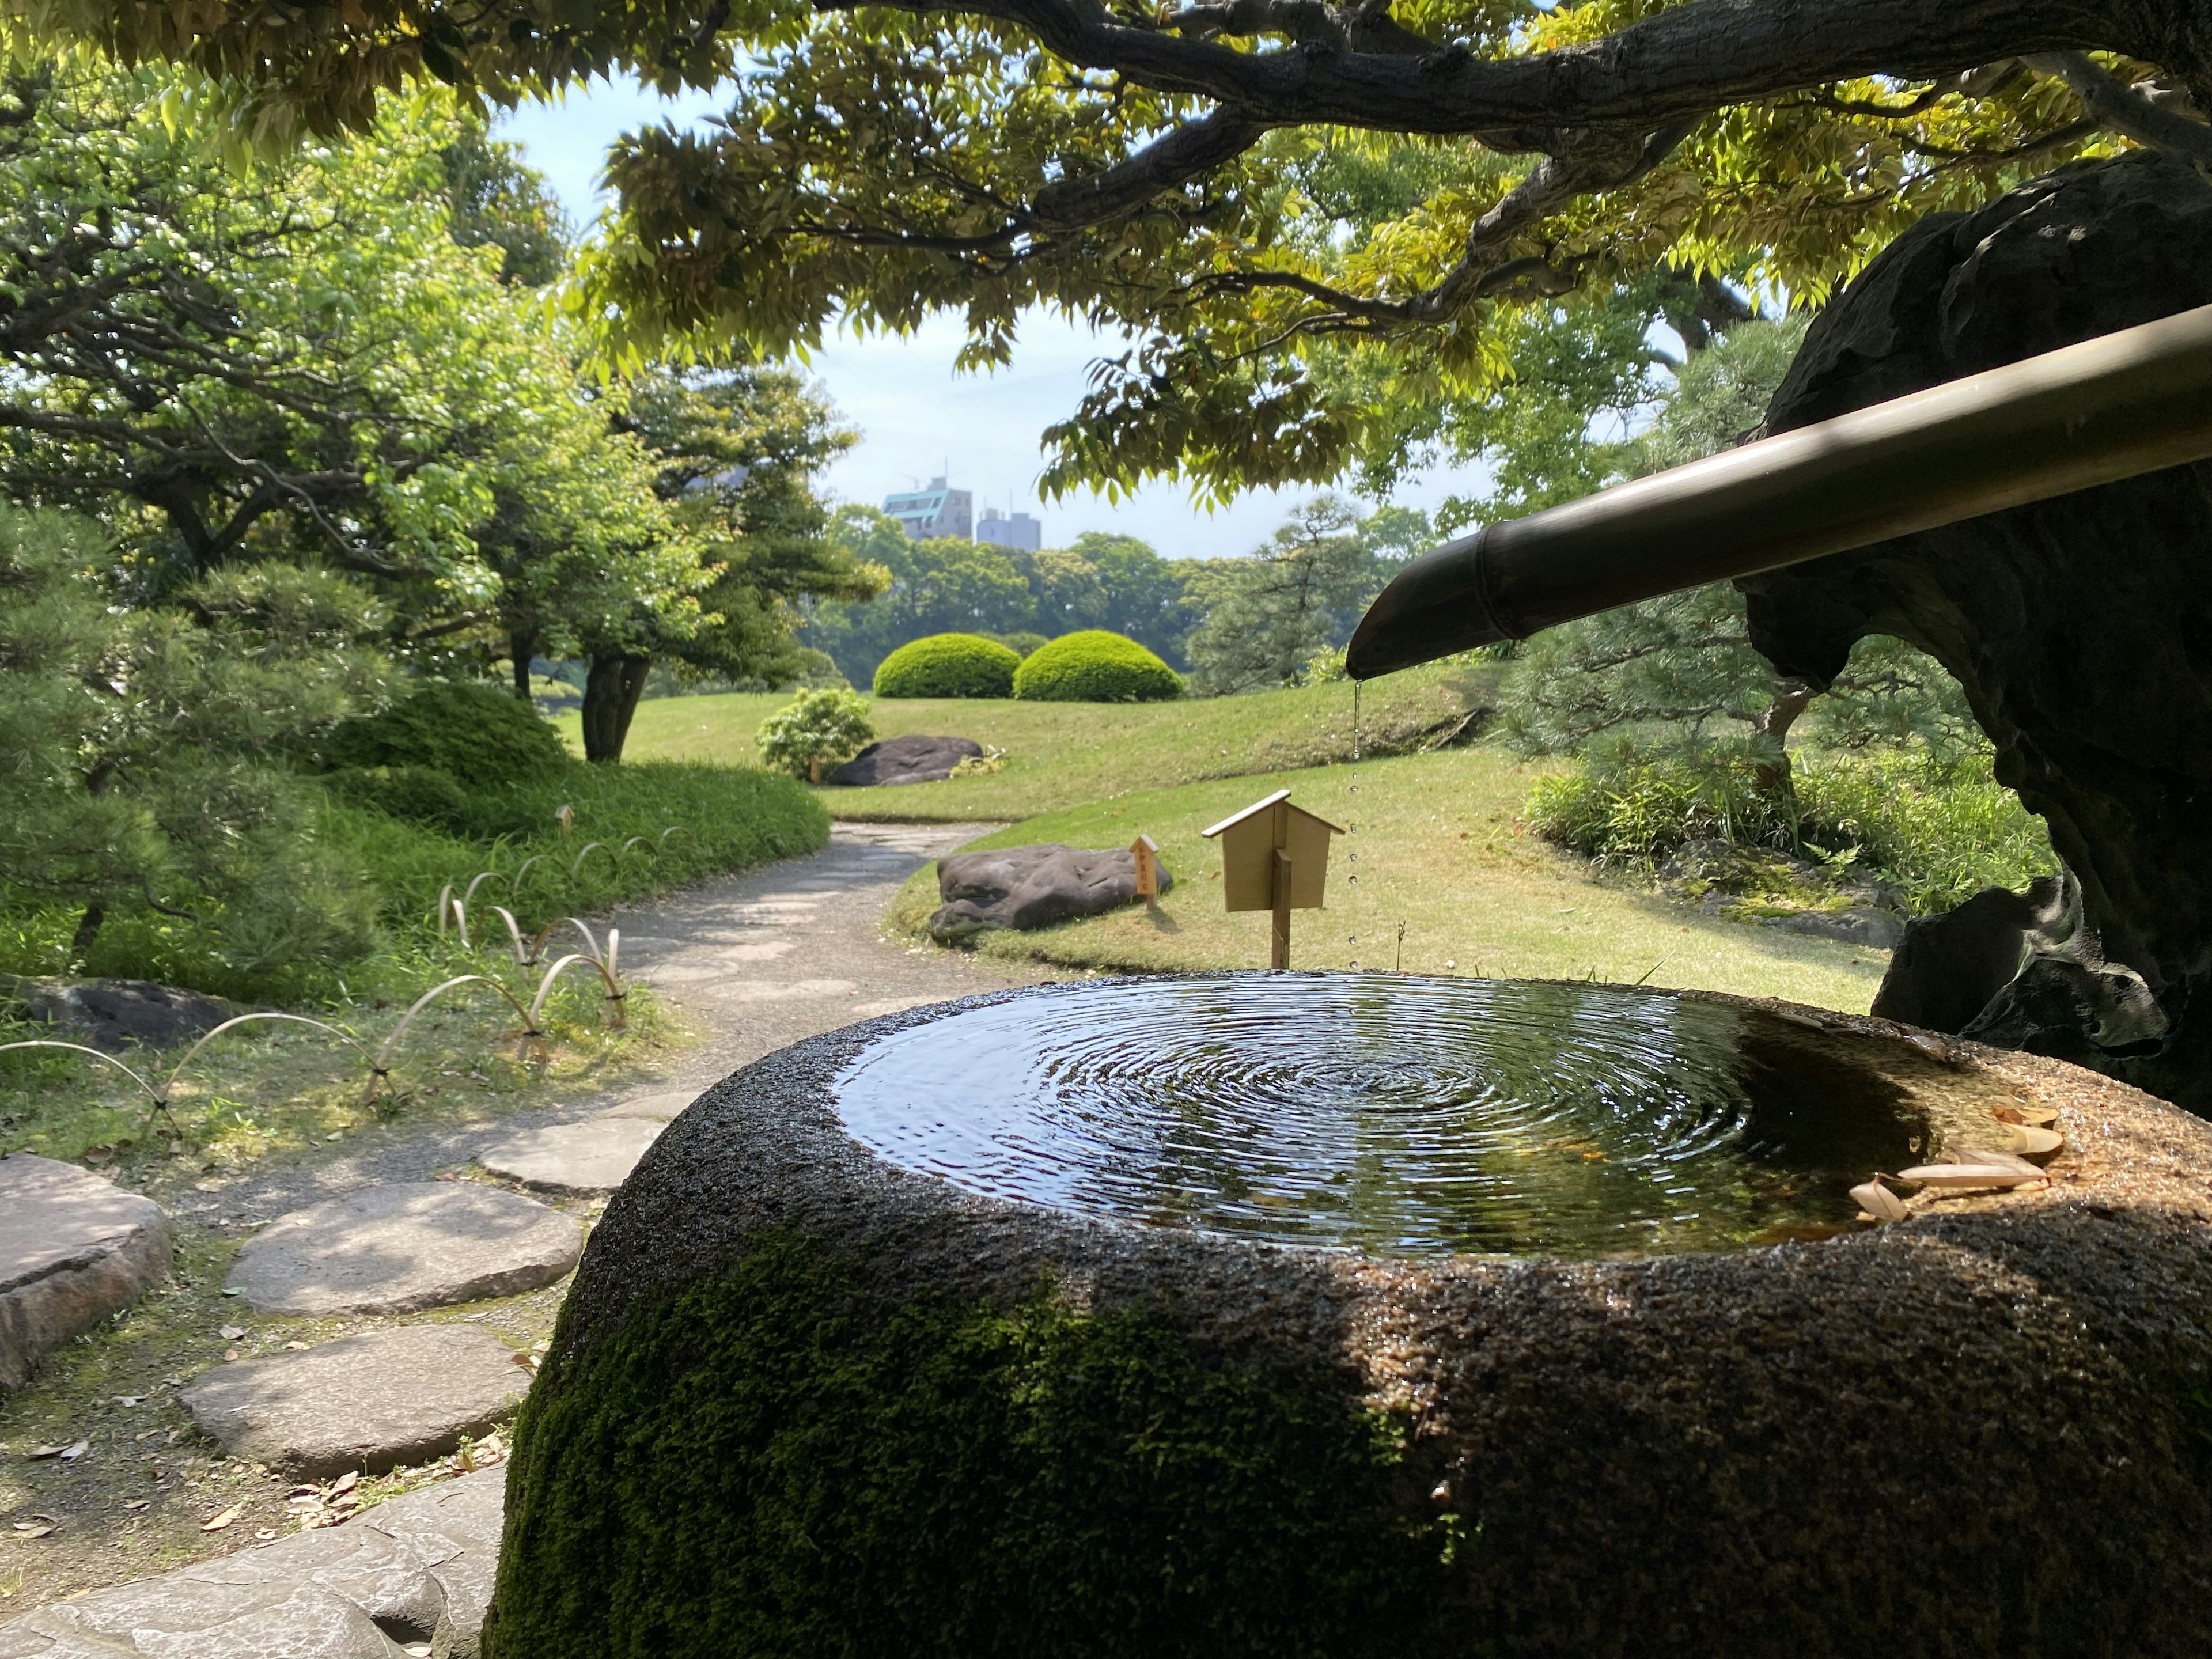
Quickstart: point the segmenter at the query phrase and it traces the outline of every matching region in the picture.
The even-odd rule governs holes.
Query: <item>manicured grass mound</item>
[[[1024,658],[1013,678],[1012,692],[1017,698],[1040,701],[1129,703],[1173,700],[1183,695],[1182,678],[1158,657],[1136,641],[1107,630],[1094,629],[1063,635]]]
[[[1047,1284],[1016,1306],[928,1295],[901,1301],[864,1288],[854,1264],[816,1242],[757,1236],[725,1277],[668,1296],[539,1379],[518,1423],[496,1607],[484,1633],[485,1659],[722,1658],[732,1655],[1127,1656],[1127,1659],[1376,1655],[1446,1649],[1448,1534],[1421,1498],[1432,1479],[1408,1476],[1401,1424],[1359,1401],[1356,1382],[1332,1367],[1231,1360],[1194,1340],[1162,1309],[1091,1311]],[[554,1341],[567,1348],[573,1304]]]
[[[873,676],[872,689],[875,696],[889,698],[951,697],[1001,698],[1012,695],[1015,675],[1024,659],[1007,646],[979,635],[954,633],[930,636],[902,645],[881,661]]]
[[[488,787],[514,784],[566,770],[569,759],[556,732],[528,705],[503,690],[486,684],[434,680],[422,683],[398,702],[377,714],[348,719],[333,729],[324,747],[324,763],[332,769],[422,766],[442,771],[465,786]]]

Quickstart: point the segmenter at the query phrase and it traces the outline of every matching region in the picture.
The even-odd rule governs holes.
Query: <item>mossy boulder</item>
[[[478,683],[428,680],[384,710],[343,720],[331,732],[324,747],[324,763],[331,769],[423,767],[441,771],[465,787],[492,787],[521,783],[566,769],[571,760],[554,728],[537,714],[532,705],[497,687]]]
[[[1134,702],[1176,699],[1183,694],[1182,680],[1166,663],[1138,642],[1109,630],[1079,631],[1053,641],[1022,659],[1012,684],[1014,696],[1026,700],[1107,702]]]
[[[2050,1194],[1917,1200],[1909,1220],[1827,1239],[1728,1252],[1588,1261],[1360,1257],[983,1198],[886,1160],[846,1136],[836,1108],[838,1076],[879,1038],[971,1004],[896,1014],[773,1054],[701,1097],[649,1151],[597,1229],[516,1431],[499,1587],[484,1644],[490,1659],[836,1655],[1142,1659],[1627,1654],[2196,1655],[2212,1565],[2212,1346],[2198,1311],[2212,1298],[2212,1126],[2060,1062],[1917,1040],[1869,1020],[1793,1009],[1803,1039],[1920,1087],[2033,1098],[2057,1109],[2068,1143]]]
[[[1007,646],[981,635],[954,633],[928,636],[896,647],[878,665],[872,684],[875,696],[888,698],[1004,698],[1012,695],[1015,674],[1023,659]]]

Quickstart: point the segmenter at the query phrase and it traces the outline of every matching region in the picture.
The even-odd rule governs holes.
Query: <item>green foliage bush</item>
[[[1662,860],[1691,840],[1710,839],[1790,850],[1850,851],[1900,890],[1911,908],[1923,915],[1948,908],[1990,884],[2018,888],[2057,865],[2043,825],[1993,776],[1988,755],[1946,756],[1921,747],[1801,757],[1790,793],[1771,787],[1761,769],[1774,763],[1779,750],[1754,739],[1650,750],[1626,743],[1589,751],[1568,769],[1538,779],[1528,797],[1526,818],[1540,834],[1600,861],[1642,866]]]
[[[1109,631],[1092,629],[1067,635],[1048,643],[1022,661],[1013,678],[1013,696],[1024,700],[1103,702],[1132,702],[1170,700],[1183,695],[1182,679],[1155,654],[1133,641]]]
[[[443,680],[423,681],[401,700],[380,712],[344,720],[332,730],[323,748],[324,761],[331,768],[428,767],[444,772],[464,785],[477,787],[511,785],[566,771],[571,762],[556,732],[529,704],[492,685]]]
[[[400,819],[456,830],[462,829],[470,819],[470,798],[451,775],[433,767],[411,765],[344,769],[330,774],[326,781],[333,793],[353,805],[373,808]]]
[[[890,653],[876,669],[872,687],[876,696],[891,698],[1003,698],[1012,695],[1015,674],[1024,658],[1006,645],[980,635],[950,633],[933,635],[902,645]]]
[[[875,738],[866,699],[846,689],[801,691],[790,704],[771,714],[757,730],[756,744],[766,764],[796,777],[811,779],[815,772],[850,758]]]

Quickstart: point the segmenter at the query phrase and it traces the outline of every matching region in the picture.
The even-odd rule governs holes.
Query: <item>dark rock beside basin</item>
[[[983,749],[970,739],[916,734],[879,740],[865,747],[854,757],[826,774],[825,781],[833,785],[859,787],[889,787],[945,780],[963,759],[982,756]]]
[[[2212,1553],[2212,1125],[2063,1062],[1935,1039],[1878,1021],[1767,1004],[1816,1047],[1985,1122],[1993,1102],[2052,1108],[2067,1141],[2046,1188],[1971,1198],[1921,1195],[1894,1224],[1761,1249],[1584,1261],[1455,1256],[1394,1259],[1270,1245],[985,1198],[881,1158],[845,1134],[834,1106],[838,1075],[876,1039],[949,1012],[921,1008],[796,1044],[732,1075],[668,1128],[605,1214],[517,1428],[501,1569],[485,1651],[494,1656],[783,1653],[1170,1656],[1999,1655],[2201,1654]]]
[[[136,1046],[166,1048],[188,1043],[246,1010],[225,1000],[150,981],[104,978],[76,981],[27,976],[0,976],[0,999],[19,1004],[34,1018],[56,1025],[58,1035],[115,1054]]]
[[[1084,849],[1057,843],[1042,843],[942,857],[938,866],[942,908],[931,917],[927,930],[939,943],[951,943],[994,929],[1033,929],[1103,912],[1132,902],[1138,896],[1134,856],[1130,848]],[[1172,878],[1162,865],[1158,867],[1158,891],[1171,890]]]

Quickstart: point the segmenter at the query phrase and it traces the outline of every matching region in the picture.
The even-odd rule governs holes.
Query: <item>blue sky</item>
[[[863,440],[827,477],[828,487],[842,498],[870,501],[949,468],[952,483],[975,491],[978,502],[1042,516],[1047,544],[1064,544],[1088,529],[1139,535],[1168,556],[1212,556],[1246,551],[1265,540],[1304,492],[1250,494],[1211,514],[1193,507],[1182,485],[1159,482],[1117,503],[1086,492],[1042,504],[1035,496],[1042,428],[1073,410],[1085,390],[1086,369],[1106,346],[1079,325],[1037,313],[1026,319],[1012,367],[990,374],[956,374],[951,368],[962,331],[952,319],[937,319],[910,337],[836,338],[810,365]],[[598,177],[609,142],[623,131],[659,119],[693,120],[714,111],[715,100],[700,94],[671,102],[623,82],[595,83],[557,105],[525,106],[502,119],[500,128],[547,177],[579,225],[591,222],[601,201]],[[1401,489],[1400,504],[1428,507],[1451,491],[1455,475],[1440,473]]]

